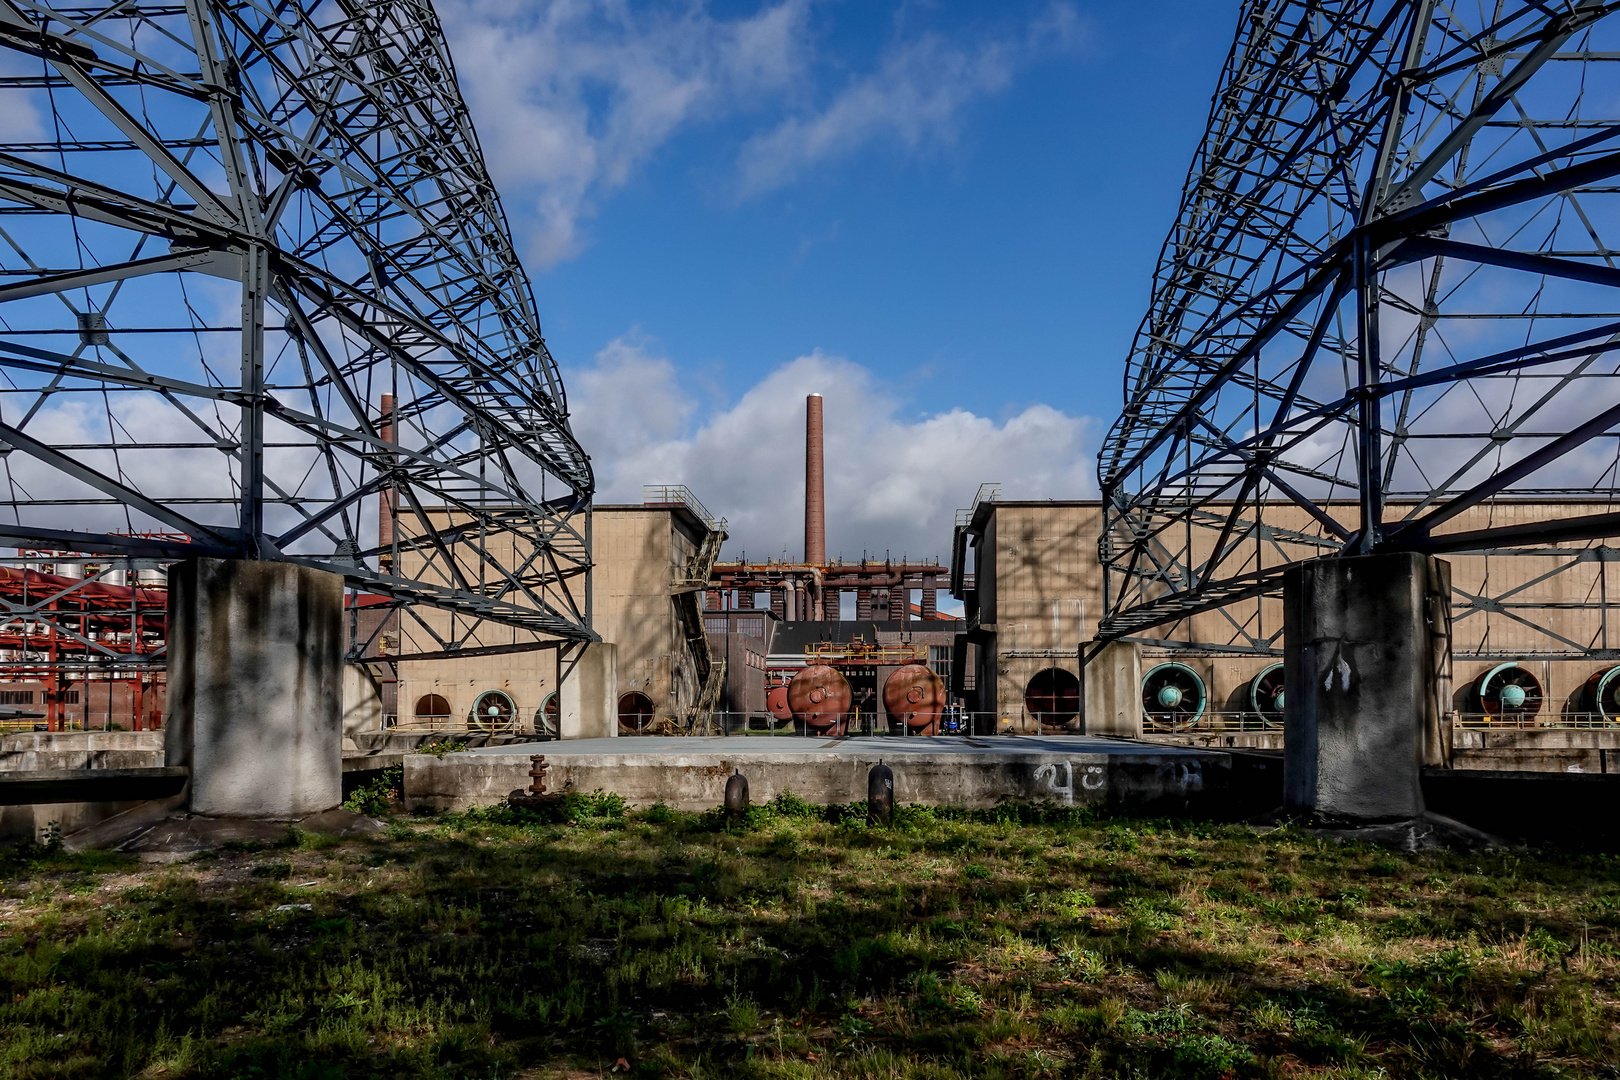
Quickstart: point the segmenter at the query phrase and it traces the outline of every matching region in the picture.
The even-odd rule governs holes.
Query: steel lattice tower
[[[426,0],[187,0],[76,6],[0,0],[0,287],[0,542],[161,561],[194,554],[290,560],[343,574],[354,588],[393,598],[430,653],[547,637],[588,641],[588,548],[582,516],[594,489],[590,463],[569,430],[566,400],[432,7]],[[113,660],[118,645],[92,647]]]
[[[1279,589],[1284,567],[1312,557],[1380,551],[1467,552],[1538,557],[1537,583],[1578,562],[1607,561],[1615,549],[1589,542],[1620,534],[1615,488],[1620,449],[1620,250],[1606,241],[1620,232],[1620,24],[1614,3],[1489,0],[1454,6],[1430,0],[1247,0],[1154,282],[1152,300],[1128,360],[1124,407],[1098,459],[1107,528],[1101,542],[1108,599],[1100,639],[1187,640],[1164,625]],[[1458,612],[1496,611],[1531,626],[1514,608],[1526,574],[1506,574],[1500,593],[1457,596]],[[1228,618],[1219,648],[1274,652],[1281,628]],[[1605,615],[1589,641],[1547,633],[1545,656],[1612,656]],[[1559,499],[1604,505],[1561,515]],[[1595,595],[1570,597],[1567,606],[1608,606]]]

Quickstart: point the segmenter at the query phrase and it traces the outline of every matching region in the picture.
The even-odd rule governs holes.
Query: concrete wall
[[[128,769],[156,767],[164,764],[164,734],[160,731],[124,732],[90,732],[24,733],[0,735],[0,770]],[[40,804],[32,806],[0,806],[0,838],[38,840],[53,823],[64,835],[128,809],[135,803],[122,802]]]
[[[560,738],[567,739],[616,737],[619,733],[616,707],[620,691],[617,679],[616,660],[617,646],[610,641],[585,646],[583,655],[563,679],[560,697]]]
[[[699,695],[696,661],[686,645],[678,623],[671,588],[676,569],[693,559],[701,538],[684,515],[670,509],[608,506],[593,510],[593,550],[596,566],[592,597],[593,626],[604,639],[617,645],[618,694],[639,691],[652,701],[656,716],[683,719]]]
[[[465,730],[475,722],[471,711],[479,695],[497,689],[507,694],[516,706],[519,732],[532,732],[546,698],[557,688],[557,662],[554,648],[497,655],[401,663],[398,695],[399,725],[406,728],[426,726],[426,720],[418,721],[417,710],[429,695],[439,695],[449,704],[452,730]]]
[[[615,644],[617,694],[639,691],[653,701],[656,716],[684,718],[700,694],[696,661],[680,629],[671,590],[676,569],[690,562],[700,547],[705,528],[683,510],[661,507],[601,505],[591,510],[593,568],[590,601],[591,624],[603,640]],[[468,730],[474,701],[487,690],[501,690],[516,704],[520,732],[536,732],[537,717],[558,686],[557,655],[552,649],[401,663],[398,694],[400,726],[417,728],[417,706],[431,694],[445,698],[450,710],[449,730]],[[468,646],[516,644],[541,639],[516,631],[489,626]],[[405,624],[400,630],[401,652],[438,650],[431,637]],[[440,633],[449,633],[449,617],[427,613],[428,622],[441,621]],[[490,543],[513,559],[524,554],[501,547],[499,537]],[[574,600],[584,607],[584,588],[577,586]],[[616,699],[609,715],[618,713]]]
[[[1152,751],[1144,753],[951,753],[896,761],[892,754],[884,759],[894,770],[896,803],[984,808],[1010,801],[1048,801],[1077,806],[1102,805],[1153,813],[1259,812],[1264,806],[1239,806],[1231,796],[1259,790],[1261,803],[1274,804],[1274,798],[1251,770],[1277,769],[1275,763],[1236,762],[1227,754],[1182,751],[1172,755]],[[736,770],[748,777],[751,800],[758,804],[788,790],[814,803],[831,804],[865,800],[868,773],[882,755],[881,749],[837,753],[634,753],[548,754],[548,788],[553,791],[614,791],[636,807],[662,803],[686,811],[704,811],[722,804],[725,781]],[[444,756],[412,755],[405,758],[405,798],[409,805],[444,810],[494,804],[529,784],[530,757],[524,754],[466,753]]]
[[[1077,646],[1095,634],[1095,621],[1101,610],[1101,580],[1096,557],[1096,538],[1101,519],[1099,504],[1037,503],[998,503],[986,525],[977,551],[976,572],[981,626],[994,625],[993,637],[985,635],[980,684],[980,708],[993,714],[1000,728],[1035,734],[1040,727],[1024,702],[1030,681],[1041,671],[1054,667],[1078,676]]]
[[[1031,678],[1045,666],[1073,669],[1074,647],[1093,636],[1102,605],[1102,571],[1096,555],[1103,510],[1096,501],[1042,502],[1006,501],[981,505],[985,520],[974,563],[983,631],[975,638],[991,652],[979,669],[981,702],[1013,730],[1034,730],[1023,696]],[[1570,647],[1551,635],[1600,647],[1620,648],[1620,618],[1614,619],[1606,640],[1598,613],[1575,607],[1620,590],[1620,581],[1603,581],[1609,563],[1596,543],[1564,545],[1571,550],[1592,549],[1590,560],[1572,564],[1555,556],[1449,556],[1456,594],[1496,595],[1564,567],[1512,599],[1516,602],[1547,606],[1509,611],[1458,601],[1453,610],[1452,710],[1478,712],[1473,692],[1479,678],[1502,660],[1475,654],[1520,655],[1546,691],[1540,719],[1553,723],[1586,711],[1584,688],[1590,676],[1611,666],[1606,662],[1537,659],[1535,653]],[[1142,670],[1172,659],[1197,671],[1209,690],[1207,733],[1238,724],[1236,714],[1224,722],[1213,713],[1249,714],[1251,680],[1281,657],[1144,648]],[[1152,632],[1166,639],[1245,645],[1238,629],[1281,646],[1282,608],[1280,598],[1268,597],[1193,616]],[[1441,528],[1446,532],[1605,512],[1607,505],[1596,503],[1498,503],[1464,512]],[[1304,555],[1316,550],[1289,538],[1289,532],[1313,533],[1321,530],[1301,509],[1268,507],[1265,522],[1279,530],[1277,543],[1290,554]],[[1213,541],[1213,531],[1194,534],[1194,544]],[[1405,513],[1399,504],[1391,504],[1392,519]]]
[[[1085,734],[1135,738],[1141,737],[1143,721],[1141,694],[1142,667],[1140,649],[1135,643],[1116,642],[1107,646],[1086,666],[1083,685],[1084,703],[1082,715]]]
[[[361,665],[345,664],[342,673],[341,692],[342,728],[345,735],[381,730],[383,722],[383,700],[381,683],[371,671]]]

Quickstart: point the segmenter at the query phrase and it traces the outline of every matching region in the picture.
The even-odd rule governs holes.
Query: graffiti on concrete
[[[1034,775],[1037,785],[1044,785],[1045,793],[1066,806],[1074,806],[1076,771],[1075,763],[1067,761],[1045,763],[1037,767]],[[1104,767],[1099,765],[1086,765],[1081,768],[1078,779],[1080,788],[1087,792],[1101,791],[1106,785],[1106,775]]]

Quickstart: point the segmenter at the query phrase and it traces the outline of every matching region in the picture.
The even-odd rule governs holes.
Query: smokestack
[[[818,392],[807,396],[804,539],[804,561],[816,565],[826,564],[823,437],[823,399]]]
[[[397,493],[393,485],[389,483],[380,494],[379,532],[378,537],[380,553],[378,566],[386,572],[392,572],[395,519],[397,515]],[[394,443],[394,395],[385,393],[381,395],[378,433],[381,440],[386,443]]]

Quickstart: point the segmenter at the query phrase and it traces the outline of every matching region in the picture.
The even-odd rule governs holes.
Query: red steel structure
[[[937,593],[950,572],[936,560],[923,562],[863,560],[859,563],[722,562],[714,565],[705,602],[706,611],[756,609],[756,594],[769,593],[769,609],[787,622],[839,620],[841,593],[854,592],[856,603],[855,620],[901,621],[938,620]],[[920,593],[920,604],[912,605],[909,593],[914,590]]]
[[[7,726],[44,726],[53,732],[75,728],[122,728],[138,730],[160,726],[164,706],[167,591],[162,565],[148,560],[112,559],[80,552],[24,550],[0,567],[0,703],[8,707]],[[167,536],[144,538],[184,542],[185,537]]]

